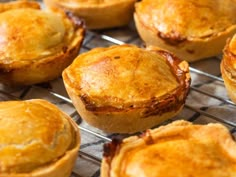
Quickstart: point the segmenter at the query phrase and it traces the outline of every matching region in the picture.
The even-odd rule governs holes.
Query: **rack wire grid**
[[[185,106],[180,114],[175,117],[164,122],[156,127],[180,119],[184,119],[195,123],[202,124],[213,122],[217,122],[226,125],[234,137],[236,137],[236,113],[235,104],[229,100],[225,88],[220,72],[220,68],[221,56],[217,56],[206,59],[190,64],[190,69],[192,81],[190,92],[187,98]],[[0,85],[0,101],[13,100],[24,100],[36,98],[39,98],[47,100],[53,103],[73,118],[77,123],[81,133],[81,145],[77,160],[73,171],[70,177],[96,177],[100,176],[100,167],[103,150],[103,144],[111,141],[112,138],[116,136],[126,137],[131,135],[107,134],[90,126],[80,118],[66,92],[64,86],[62,78],[59,78],[49,83],[22,87],[11,87]],[[86,52],[97,47],[106,47],[112,45],[118,45],[126,43],[140,46],[144,45],[136,30],[133,22],[125,27],[99,31],[87,31],[80,53]]]

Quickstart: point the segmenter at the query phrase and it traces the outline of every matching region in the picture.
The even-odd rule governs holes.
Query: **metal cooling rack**
[[[179,115],[172,119],[167,120],[162,124],[165,124],[178,119],[184,119],[196,123],[205,124],[211,122],[217,122],[223,124],[228,127],[233,136],[236,137],[236,105],[228,99],[222,78],[221,78],[219,66],[221,60],[221,56],[210,58],[191,64],[190,67],[192,82],[190,93],[187,99],[186,104],[183,110]],[[68,97],[64,87],[62,78],[58,78],[58,79],[46,84],[36,85],[18,88],[11,88],[1,85],[0,88],[0,101],[11,100],[23,100],[35,98],[45,99],[57,105],[61,109],[68,114],[77,122],[81,132],[82,141],[81,146],[75,166],[73,171],[71,177],[96,177],[100,176],[100,165],[102,157],[103,144],[110,141],[115,136],[122,136],[115,134],[106,134],[86,124],[77,113],[71,101]],[[133,23],[128,26],[123,28],[117,28],[109,30],[97,31],[87,31],[87,33],[80,52],[82,53],[90,50],[96,47],[106,47],[112,45],[118,45],[126,43],[142,46],[143,44],[137,33]],[[124,137],[129,135],[121,135]]]

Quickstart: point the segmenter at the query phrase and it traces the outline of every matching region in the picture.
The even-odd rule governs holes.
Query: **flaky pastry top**
[[[132,45],[122,45],[118,46],[113,46],[106,48],[97,48],[78,56],[71,65],[64,71],[63,75],[67,84],[71,87],[76,94],[83,100],[87,107],[92,109],[96,107],[111,106],[117,108],[147,106],[151,104],[158,104],[167,97],[175,95],[174,97],[186,97],[190,83],[190,77],[187,63],[176,58],[166,52],[156,50],[151,47],[148,49],[142,49]]]
[[[37,99],[22,101],[10,101],[0,102],[0,157],[1,161],[0,170],[0,174],[9,173],[26,173],[45,166],[56,161],[75,145],[75,131],[72,127],[69,117],[58,109],[57,107],[46,101]]]
[[[113,141],[112,143],[105,145],[104,162],[102,163],[107,163],[107,172],[104,172],[103,177],[171,177],[175,176],[188,177],[234,177],[236,173],[236,144],[229,132],[223,125],[219,124],[197,125],[193,125],[192,123],[184,121],[177,121],[170,124],[153,130],[149,130],[144,134],[140,136],[135,136],[125,139],[121,142]]]
[[[180,41],[201,38],[201,39],[208,38],[212,36],[216,36],[223,32],[229,28],[236,24],[236,18],[235,14],[236,8],[236,4],[235,0],[197,0],[199,1],[191,0],[150,0],[144,0],[136,4],[136,14],[143,25],[150,27],[150,29],[154,30],[160,37],[169,39],[168,38]]]
[[[43,11],[38,9],[26,8],[21,8],[17,9],[13,9],[5,11],[0,14],[0,68],[7,71],[9,70],[28,65],[34,62],[42,60],[42,61],[54,59],[55,57],[63,54],[66,50],[74,45],[72,41],[76,39],[76,31],[79,27],[68,17],[62,13],[55,13]]]
[[[6,11],[14,9],[25,8],[41,9],[40,8],[40,4],[34,1],[22,0],[18,0],[20,1],[8,1],[4,3],[0,3],[0,13]]]

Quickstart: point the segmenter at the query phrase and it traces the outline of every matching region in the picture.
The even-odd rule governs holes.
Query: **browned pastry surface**
[[[226,127],[220,124],[196,125],[186,121],[177,121],[168,125],[160,127],[156,129],[145,131],[147,132],[140,136],[133,136],[120,141],[114,141],[110,144],[106,144],[104,150],[104,157],[102,161],[101,173],[101,177],[173,177],[177,176],[186,177],[234,177],[236,173],[236,144]]]
[[[0,12],[3,12],[9,10],[23,8],[29,8],[40,9],[40,4],[36,2],[32,1],[23,0],[19,0],[19,1],[8,2],[4,3],[0,3]]]
[[[140,35],[148,45],[157,45],[171,51],[181,58],[184,57],[188,61],[193,61],[220,54],[228,37],[233,35],[236,31],[236,19],[235,14],[236,8],[236,4],[234,0],[202,0],[198,1],[190,0],[187,1],[183,0],[159,0],[155,1],[149,0],[143,0],[136,4],[135,21]]]
[[[86,27],[90,29],[99,29],[117,27],[126,25],[131,21],[134,10],[134,4],[137,0],[44,0],[46,6],[52,9],[53,9],[57,8],[71,11],[78,16],[84,19],[86,23]]]
[[[236,103],[236,35],[234,35],[233,38],[229,39],[224,49],[223,56],[223,58],[221,62],[221,69],[222,77],[224,81],[225,86],[229,96],[232,100],[232,101]]]
[[[132,45],[122,45],[120,46],[113,46],[106,48],[97,48],[92,50],[77,57],[73,63],[68,68],[64,70],[63,75],[64,82],[68,92],[77,109],[81,116],[91,124],[106,131],[125,132],[130,132],[143,130],[156,124],[161,121],[177,114],[184,104],[190,85],[190,78],[187,63],[178,59],[167,52],[154,48],[142,49]]]
[[[31,176],[44,177],[69,177],[74,163],[77,156],[77,152],[80,145],[80,135],[77,127],[70,117],[61,111],[54,105],[44,100],[36,99],[23,101],[10,101],[0,102],[0,142],[1,146],[0,151],[0,157],[1,161],[0,170],[0,176],[12,177],[23,176],[27,177]]]
[[[67,16],[63,13],[54,13],[32,8],[19,8],[17,9],[11,9],[0,13],[0,74],[1,72],[0,78],[1,82],[8,84],[25,85],[49,81],[60,76],[63,69],[71,63],[78,53],[84,34],[84,30],[78,19],[77,20],[71,16]]]

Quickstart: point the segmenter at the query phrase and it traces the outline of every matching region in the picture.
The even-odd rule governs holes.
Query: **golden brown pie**
[[[126,25],[131,21],[133,15],[134,9],[134,4],[137,0],[44,0],[46,6],[52,9],[57,8],[63,9],[69,11],[71,11],[78,16],[84,19],[86,23],[86,27],[90,29],[102,29],[107,28],[118,27]]]
[[[176,115],[181,111],[190,87],[190,77],[188,63],[177,58],[168,52],[151,47],[147,49],[139,48],[133,45],[127,45],[112,46],[105,48],[96,48],[86,53],[79,55],[70,66],[63,71],[63,78],[65,86],[70,97],[78,112],[84,120],[93,126],[98,128],[106,132],[131,133],[144,130]]]
[[[0,14],[0,82],[13,85],[27,85],[49,81],[61,76],[62,70],[69,65],[78,54],[82,40],[84,36],[84,29],[82,26],[81,21],[70,14],[67,15],[60,12],[48,12],[35,8],[31,8],[33,2],[30,2],[29,7],[26,7],[27,2],[23,5],[17,1],[16,2],[6,3],[0,3],[0,9],[4,9]],[[9,11],[5,8],[9,6]]]
[[[0,157],[1,161],[0,170],[0,176],[5,177],[69,177],[77,157],[80,144],[80,133],[75,122],[67,115],[61,111],[54,105],[45,100],[37,99],[31,99],[33,100],[19,101],[10,101],[0,102],[0,142],[1,146],[0,151]]]
[[[177,55],[177,56],[190,62],[221,54],[227,38],[236,33],[236,15],[235,17],[236,5],[235,0],[176,0],[143,0],[140,2],[136,3],[135,10],[135,23],[140,36],[144,40],[147,45],[155,45],[170,51]]]
[[[236,171],[236,143],[232,138],[227,128],[218,123],[205,125],[195,125],[186,121],[177,121],[175,122],[152,130],[148,130],[140,136],[133,136],[120,141],[116,140],[111,143],[104,146],[104,156],[102,162],[101,173],[101,177],[177,177],[235,177]]]
[[[222,77],[224,81],[225,86],[229,96],[234,103],[236,103],[236,35],[234,35],[231,39],[230,38],[225,46],[223,53],[223,58],[221,62],[221,71]]]

